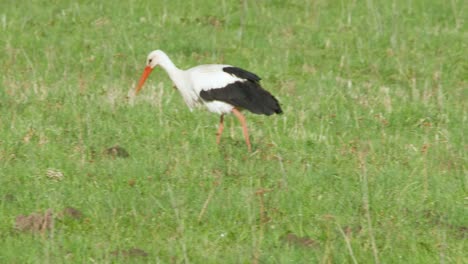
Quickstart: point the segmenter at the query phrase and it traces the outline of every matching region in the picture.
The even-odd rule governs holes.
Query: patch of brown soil
[[[117,250],[113,251],[110,253],[112,256],[131,257],[147,257],[148,255],[148,253],[141,249],[137,248],[129,248],[131,249],[123,250]]]
[[[114,158],[118,157],[121,158],[127,158],[129,157],[129,153],[123,148],[117,145],[111,147],[106,149],[104,152],[105,154]]]
[[[292,233],[289,233],[285,235],[280,238],[286,243],[293,246],[299,246],[313,248],[311,247],[316,247],[319,245],[318,241],[311,239],[313,238],[305,237],[300,237]]]
[[[26,232],[27,231],[34,232],[39,232],[43,233],[47,230],[53,229],[54,223],[52,209],[48,208],[45,212],[41,213],[33,213],[29,215],[20,215],[16,217],[15,228],[20,231]]]

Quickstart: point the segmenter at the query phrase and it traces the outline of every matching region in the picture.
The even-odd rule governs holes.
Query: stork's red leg
[[[217,134],[217,138],[216,143],[219,144],[220,142],[221,137],[224,127],[224,122],[223,124],[224,118],[224,114],[221,114],[220,118],[220,122]]]
[[[240,111],[235,108],[233,108],[232,112],[239,120],[242,126],[243,130],[243,132],[248,149],[249,153],[251,150],[251,146],[249,137],[246,122],[245,117]]]

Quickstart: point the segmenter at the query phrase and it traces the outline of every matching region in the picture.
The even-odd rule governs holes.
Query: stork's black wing
[[[249,80],[254,82],[258,82],[262,79],[260,77],[253,73],[237,67],[224,67],[223,70],[225,72],[233,75],[239,78]]]
[[[275,113],[281,114],[282,110],[277,99],[270,93],[261,87],[259,83],[260,79],[256,74],[234,67],[224,67],[223,71],[234,75],[245,81],[239,81],[229,84],[224,87],[201,91],[199,96],[206,101],[212,101],[214,100],[226,102],[236,107],[246,109],[256,114],[260,114],[271,115]]]

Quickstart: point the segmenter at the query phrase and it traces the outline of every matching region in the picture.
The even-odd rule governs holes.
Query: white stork
[[[136,94],[140,91],[145,81],[156,66],[160,65],[167,73],[182,96],[185,102],[191,110],[198,105],[203,104],[207,107],[209,111],[220,114],[220,122],[217,134],[217,144],[219,144],[224,127],[223,123],[225,114],[232,113],[238,118],[242,126],[246,143],[249,151],[251,151],[251,147],[245,117],[240,111],[246,109],[253,113],[269,115],[275,114],[281,114],[282,110],[276,98],[267,91],[262,88],[259,83],[261,79],[255,74],[239,68],[230,65],[212,64],[196,66],[187,70],[182,70],[176,67],[167,55],[162,50],[155,50],[148,55],[145,68],[143,73],[136,88]]]

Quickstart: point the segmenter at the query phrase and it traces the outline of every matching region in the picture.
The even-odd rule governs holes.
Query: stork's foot
[[[223,113],[220,117],[220,122],[217,134],[216,133],[217,138],[216,139],[216,143],[219,145],[221,138],[222,133],[224,129],[224,115]]]
[[[233,108],[232,112],[239,120],[242,126],[243,130],[243,132],[246,144],[249,152],[251,152],[251,146],[246,123],[245,117],[240,111],[235,108]]]

